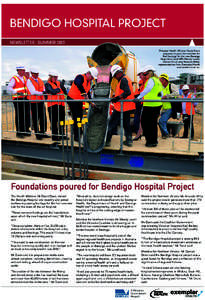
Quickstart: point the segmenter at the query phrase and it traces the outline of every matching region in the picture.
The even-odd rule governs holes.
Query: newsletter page
[[[0,274],[1,298],[28,299],[44,298],[81,299],[170,299],[205,298],[204,283],[204,119],[203,105],[204,85],[204,59],[203,4],[198,3],[164,4],[138,3],[108,4],[47,4],[2,3],[1,8],[2,31],[1,36],[1,138],[1,263]]]

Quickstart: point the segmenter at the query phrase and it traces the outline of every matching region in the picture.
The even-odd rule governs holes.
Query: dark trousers
[[[107,138],[107,142],[110,142],[113,134],[115,133],[116,128],[120,123],[120,115],[121,113],[119,111],[113,110],[113,112],[110,118],[108,128]],[[130,123],[130,111],[126,111],[124,112],[123,113],[123,126],[125,134],[126,140],[127,141],[129,142],[132,141],[132,133]]]
[[[14,100],[15,115],[15,119],[16,131],[19,135],[19,133],[29,132],[30,124],[30,103],[28,102],[20,102],[17,100]],[[23,100],[24,99],[20,99],[18,100]]]
[[[158,131],[157,123],[158,117],[160,113],[161,106],[154,107],[144,106],[143,105],[143,110],[141,120],[142,127],[143,131],[143,134],[145,137],[147,144],[155,144],[157,143]]]
[[[51,131],[53,136],[61,135],[62,134],[60,126],[60,122],[63,121],[65,121],[65,110],[64,106],[55,104],[57,105],[53,105],[48,108],[50,122],[51,124]]]
[[[188,138],[190,127],[191,116],[187,114],[183,114],[184,131],[183,136],[184,138]],[[193,120],[194,116],[192,114],[192,121],[191,136],[192,140],[194,137],[194,127]]]
[[[45,107],[44,102],[39,102],[37,103],[31,103],[32,120],[33,122],[34,130],[36,134],[39,133],[45,133],[47,130],[47,122],[46,111]]]
[[[70,103],[69,101],[69,106],[72,114],[72,118],[74,122],[74,140],[78,141],[79,140],[78,131],[79,130],[77,124],[77,119],[80,118],[80,123],[82,119],[82,102],[78,102],[74,100],[73,99]],[[80,133],[82,136],[82,128],[80,128]]]
[[[136,107],[134,119],[134,130],[136,134],[138,133],[140,126],[141,118],[142,104],[138,102],[136,103]]]

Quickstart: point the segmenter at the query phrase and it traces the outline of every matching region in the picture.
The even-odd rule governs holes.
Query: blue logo
[[[197,296],[199,297],[203,292],[204,291],[200,291]]]
[[[129,290],[121,289],[115,289],[115,298],[129,298]]]

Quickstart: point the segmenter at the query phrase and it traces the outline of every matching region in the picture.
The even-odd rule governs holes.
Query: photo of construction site
[[[2,180],[43,180],[47,179],[68,180],[159,180],[169,179],[178,180],[203,179],[203,155],[204,151],[203,108],[204,77],[203,72],[203,47],[192,44],[186,47],[178,46],[123,46],[109,41],[95,46],[40,46],[2,47],[2,117]]]

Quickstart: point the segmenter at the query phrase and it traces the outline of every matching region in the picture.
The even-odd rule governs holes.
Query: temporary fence
[[[74,153],[78,150],[79,166],[79,175],[80,179],[88,179],[88,150],[86,146],[85,134],[80,138],[78,140],[78,147],[74,142],[74,122],[69,111],[69,103],[75,101],[75,103],[80,102],[85,102],[89,104],[94,101],[95,103],[100,102],[110,102],[110,99],[99,99],[81,100],[83,99],[73,100],[68,99],[62,100],[38,100],[36,95],[36,100],[30,100],[28,95],[26,99],[19,98],[14,100],[10,98],[2,101],[2,139],[5,133],[12,133],[19,137],[23,138],[34,134],[38,140],[49,138],[55,143],[62,143],[63,166],[65,179],[75,179]],[[187,152],[190,151],[192,142],[193,143],[203,144],[203,104],[200,112],[201,116],[201,124],[200,137],[198,141],[193,141],[191,138],[193,111],[191,104],[190,119],[189,136]],[[128,100],[120,100],[121,104],[120,127],[120,146],[119,150],[120,154],[123,154],[123,103],[132,101],[139,102],[142,100],[133,99]],[[81,137],[81,129],[86,132],[88,121],[85,113],[82,118],[77,119],[78,132],[78,136]],[[203,98],[189,99],[184,99],[179,98],[171,101],[180,102],[203,103]],[[171,102],[166,100],[143,100],[143,102]],[[175,146],[175,139],[172,140],[172,149],[176,151]],[[47,134],[49,126],[50,127],[49,134]],[[179,125],[183,123],[175,123]]]

